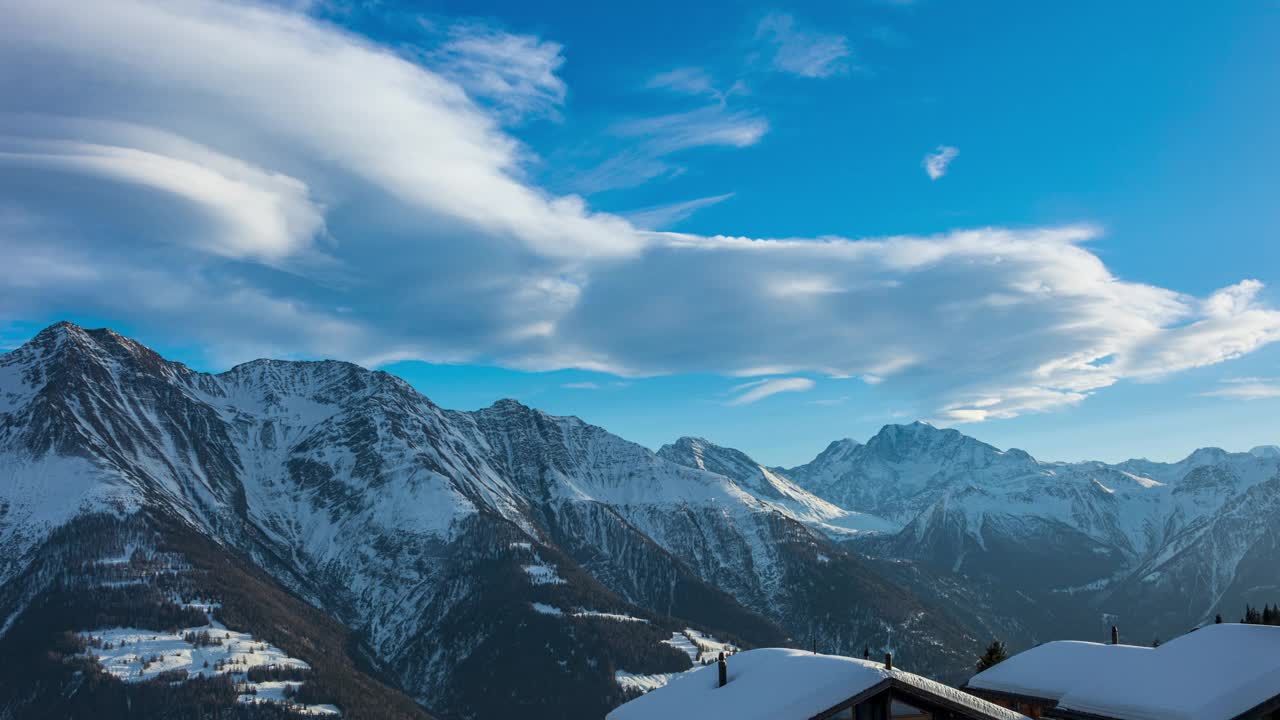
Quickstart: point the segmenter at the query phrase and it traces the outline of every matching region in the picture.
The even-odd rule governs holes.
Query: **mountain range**
[[[472,413],[443,409],[396,376],[341,362],[253,361],[219,374],[198,373],[110,330],[58,323],[0,359],[0,689],[0,717],[57,716],[74,702],[117,702],[127,708],[156,693],[145,683],[85,682],[95,671],[75,637],[113,623],[159,623],[192,596],[216,598],[223,622],[274,644],[312,666],[311,688],[348,717],[598,717],[637,691],[636,677],[655,683],[693,666],[721,642],[741,646],[788,645],[846,654],[893,652],[900,666],[956,683],[966,678],[981,647],[997,636],[1016,648],[1059,637],[1100,637],[1116,621],[1133,643],[1171,636],[1219,613],[1276,599],[1280,448],[1239,453],[1206,448],[1177,463],[1049,463],[923,423],[887,426],[866,443],[837,440],[809,464],[793,468],[766,467],[740,451],[682,437],[655,453],[576,418],[552,416],[508,399]],[[241,713],[287,711],[241,704]]]

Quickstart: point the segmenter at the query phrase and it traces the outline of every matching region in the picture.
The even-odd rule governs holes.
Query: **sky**
[[[1046,3],[919,0],[759,3],[558,3],[361,0],[115,0],[103,2],[0,0],[0,348],[15,347],[56,319],[113,328],[195,368],[215,372],[258,357],[345,359],[399,374],[442,406],[473,410],[508,396],[553,413],[576,415],[652,448],[690,434],[744,450],[767,465],[800,465],[838,437],[868,438],[883,424],[921,419],[1047,459],[1178,459],[1201,445],[1235,449],[1280,442],[1280,276],[1280,52],[1280,2]]]

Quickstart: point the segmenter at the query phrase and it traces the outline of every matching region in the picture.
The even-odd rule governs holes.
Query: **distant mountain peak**
[[[682,436],[672,443],[662,446],[657,453],[660,457],[690,467],[707,470],[741,481],[747,477],[758,475],[760,466],[755,460],[739,450],[719,445],[702,437]]]
[[[1249,454],[1253,455],[1260,458],[1275,458],[1280,457],[1280,446],[1274,445],[1260,445],[1249,450]]]
[[[941,452],[949,454],[963,448],[967,448],[983,454],[999,454],[995,448],[953,429],[940,429],[928,423],[917,421],[906,425],[898,424],[885,425],[879,432],[868,441],[865,447],[870,451],[886,459],[895,460]]]
[[[1197,464],[1208,464],[1220,462],[1228,455],[1227,451],[1221,448],[1215,447],[1203,447],[1195,450],[1186,458],[1186,462]]]

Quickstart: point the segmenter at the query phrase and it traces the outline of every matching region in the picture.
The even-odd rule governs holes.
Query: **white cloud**
[[[937,180],[944,176],[948,170],[950,164],[959,153],[958,149],[950,146],[940,145],[935,152],[927,154],[921,163],[931,180]]]
[[[697,211],[717,204],[733,197],[733,192],[719,195],[711,196],[675,203],[651,207],[625,213],[624,216],[634,225],[639,228],[655,230],[668,228],[689,217]]]
[[[565,61],[562,45],[527,35],[512,34],[480,25],[462,25],[450,29],[451,38],[431,55],[432,65],[446,76],[456,81],[474,96],[494,102],[510,118],[519,119],[527,115],[554,115],[556,108],[564,103],[567,92],[566,84],[556,74]]]
[[[596,272],[577,305],[558,325],[556,349],[589,348],[594,362],[622,373],[711,372],[780,374],[811,372],[838,377],[871,376],[933,408],[939,419],[954,422],[987,420],[1065,407],[1123,379],[1153,380],[1169,373],[1223,361],[1280,339],[1280,314],[1234,286],[1204,299],[1117,278],[1081,243],[1098,235],[1092,227],[1036,230],[979,229],[936,236],[854,240],[762,240],[666,235],[667,243],[618,268]],[[839,292],[763,293],[784,278],[823,277],[825,281],[799,286]],[[616,311],[638,320],[617,333]]]
[[[1200,394],[1209,397],[1220,397],[1247,401],[1263,399],[1280,398],[1280,382],[1273,379],[1253,377],[1249,378],[1234,378],[1221,380],[1223,386],[1215,390],[1205,392]]]
[[[659,177],[671,177],[681,174],[684,169],[669,156],[693,149],[706,147],[743,148],[757,144],[769,130],[769,124],[764,118],[749,110],[733,110],[722,104],[714,104],[691,111],[632,119],[617,123],[610,128],[610,135],[628,142],[627,148],[590,169],[575,172],[570,184],[579,191],[589,193],[636,186]]]
[[[576,382],[564,383],[561,387],[565,389],[586,390],[599,390],[601,387],[598,383],[589,381],[584,381],[582,382]]]
[[[64,312],[114,319],[148,336],[214,348],[213,366],[265,355],[332,356],[373,363],[409,358],[446,362],[488,361],[528,369],[578,368],[627,375],[700,372],[749,377],[780,375],[737,390],[734,403],[813,386],[802,374],[883,379],[880,392],[946,419],[975,421],[1062,408],[1123,380],[1157,381],[1171,373],[1227,361],[1280,339],[1280,314],[1264,300],[1262,283],[1248,279],[1201,298],[1116,277],[1084,243],[1099,237],[1096,228],[973,229],[926,237],[760,239],[645,232],[621,217],[592,212],[580,197],[552,195],[529,182],[528,152],[501,127],[501,99],[483,101],[431,62],[419,65],[365,39],[276,6],[179,0],[119,0],[109,4],[0,0],[0,94],[10,115],[0,118],[0,184],[0,317],[25,318]],[[768,125],[752,114],[720,107],[634,122],[620,130],[646,160],[671,167],[663,153],[758,142]],[[490,85],[498,96],[558,103],[555,84],[523,70]],[[40,84],[11,68],[40,68]]]
[[[413,207],[497,236],[517,239],[541,254],[572,256],[634,252],[639,240],[621,220],[590,214],[578,198],[550,198],[519,180],[521,149],[458,85],[377,46],[306,17],[265,6],[183,0],[166,3],[130,0],[90,6],[66,0],[32,3],[4,0],[3,56],[6,68],[40,64],[43,74],[75,77],[76,84],[45,83],[36,95],[21,72],[0,76],[9,107],[53,115],[107,117],[170,132],[232,157],[251,152],[268,158],[251,164],[298,177],[297,165],[329,173],[327,180],[366,183]]]
[[[726,403],[734,406],[754,403],[765,398],[779,393],[800,392],[811,390],[815,385],[814,381],[806,378],[776,378],[772,379],[764,379],[746,383],[734,387],[730,392],[739,394]]]
[[[165,134],[106,123],[71,123],[43,118],[40,131],[60,130],[81,137],[98,137],[104,142],[0,135],[0,164],[11,169],[93,176],[103,180],[136,185],[173,196],[200,209],[219,224],[215,235],[194,239],[216,254],[273,261],[305,249],[324,225],[323,210],[310,197],[306,184],[285,174],[269,173],[249,164]]]
[[[731,111],[717,105],[686,112],[630,120],[614,126],[613,132],[622,137],[646,139],[659,153],[666,154],[696,147],[717,146],[742,148],[757,144],[768,130],[768,122],[754,113],[742,110]]]
[[[757,38],[766,43],[772,54],[772,64],[775,70],[808,78],[823,78],[849,71],[849,60],[852,54],[847,38],[842,35],[809,30],[801,27],[791,14],[771,13],[762,19],[757,27]]]
[[[646,87],[652,89],[663,89],[679,93],[691,95],[707,95],[718,96],[712,77],[704,68],[696,67],[680,67],[655,75],[646,83]]]
[[[717,86],[716,79],[703,67],[679,67],[652,76],[644,86],[649,89],[664,90],[676,94],[694,96],[705,96],[713,98],[722,104],[728,101],[731,96],[749,94],[746,82],[738,78],[724,90]]]

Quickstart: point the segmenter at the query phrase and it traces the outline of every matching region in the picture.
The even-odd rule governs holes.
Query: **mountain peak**
[[[476,412],[489,417],[509,421],[526,423],[531,422],[554,421],[558,422],[571,421],[582,422],[573,416],[561,418],[529,406],[513,398],[503,398]]]
[[[1211,464],[1219,462],[1229,454],[1223,448],[1213,447],[1204,447],[1195,450],[1188,456],[1184,462],[1189,462],[1195,464]]]
[[[876,436],[888,434],[927,434],[941,432],[946,432],[925,421],[917,420],[910,423],[903,424],[899,423],[884,424]]]
[[[530,407],[513,398],[503,398],[494,402],[488,409],[499,411],[513,412],[530,411]]]
[[[684,436],[671,443],[663,446],[657,451],[658,456],[685,466],[711,471],[738,480],[753,479],[760,474],[760,466],[750,457],[739,450],[722,446],[701,437]]]
[[[961,436],[960,432],[953,430],[942,430],[928,423],[920,421],[916,421],[908,424],[886,424],[868,441],[867,446],[871,447],[900,444],[904,442],[919,441],[945,435],[950,436]]]
[[[59,347],[68,340],[79,339],[87,337],[87,331],[77,324],[63,320],[50,325],[42,330],[29,340],[24,346],[49,350]]]
[[[703,437],[699,436],[681,436],[671,443],[665,445],[662,447],[681,448],[717,448],[719,446]]]
[[[158,366],[170,364],[149,348],[108,328],[87,329],[72,322],[63,320],[46,327],[15,352],[27,352],[33,357],[41,357],[47,360],[74,355],[95,358],[102,362],[109,358],[117,362],[124,360]]]

